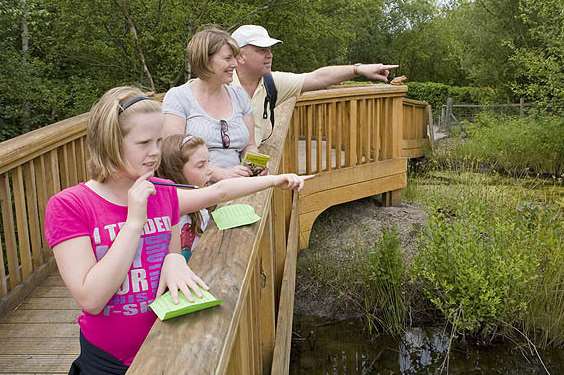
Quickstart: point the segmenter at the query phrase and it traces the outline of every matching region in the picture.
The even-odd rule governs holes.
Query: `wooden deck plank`
[[[44,298],[73,298],[70,292],[67,287],[61,286],[39,286],[34,289],[31,295],[31,297],[39,298],[43,297]]]
[[[58,338],[72,337],[77,338],[79,337],[79,328],[77,323],[56,323],[46,324],[24,323],[19,323],[15,324],[9,323],[0,323],[0,337],[4,339],[9,338]]]
[[[65,286],[65,285],[62,279],[59,275],[60,274],[56,273],[49,276],[42,284],[42,286]]]
[[[8,314],[0,320],[0,323],[70,323],[74,323],[77,317],[80,313],[80,310],[76,309],[68,310],[20,310],[18,309]]]
[[[31,355],[24,354],[20,355],[0,355],[0,374],[12,374],[16,373],[29,374],[35,374],[39,372],[46,373],[68,373],[71,364],[77,356],[73,355]]]
[[[79,309],[79,307],[75,301],[71,298],[29,298],[18,308],[24,310],[51,310],[74,309]]]
[[[21,354],[32,355],[40,355],[61,354],[78,356],[80,349],[79,339],[75,337],[69,337],[65,338],[0,338],[0,355],[17,355]]]

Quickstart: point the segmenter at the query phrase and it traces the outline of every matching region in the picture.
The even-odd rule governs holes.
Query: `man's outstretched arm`
[[[398,65],[372,64],[362,64],[358,65],[353,65],[331,66],[323,67],[309,73],[305,73],[304,83],[303,85],[302,92],[323,89],[331,85],[340,83],[340,82],[351,79],[357,76],[363,76],[370,80],[377,80],[387,82],[387,80],[390,70],[398,67]]]

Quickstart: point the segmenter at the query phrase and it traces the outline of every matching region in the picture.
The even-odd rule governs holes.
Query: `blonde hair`
[[[185,137],[178,134],[166,137],[161,144],[161,162],[157,170],[157,176],[169,179],[181,184],[190,184],[191,182],[186,179],[183,173],[183,166],[187,163],[198,148],[206,145],[205,141],[199,137],[191,136]],[[198,235],[202,234],[201,224],[203,220],[200,211],[189,213],[192,223],[191,228],[194,234]]]
[[[132,114],[161,112],[161,104],[155,100],[145,99],[132,104],[124,109],[123,104],[129,98],[145,96],[139,88],[124,86],[110,89],[93,105],[89,114],[86,140],[89,152],[88,167],[89,177],[102,183],[109,177],[125,167],[122,157],[122,143],[129,130],[124,127],[125,122]]]
[[[189,42],[187,46],[187,58],[192,70],[196,76],[202,79],[208,79],[213,73],[210,66],[212,56],[220,50],[226,43],[230,48],[236,57],[239,53],[239,48],[236,41],[225,31],[215,27],[209,27],[196,33]]]

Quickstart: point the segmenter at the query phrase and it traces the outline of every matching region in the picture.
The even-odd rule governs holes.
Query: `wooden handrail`
[[[44,127],[0,143],[0,175],[38,156],[78,138],[85,136],[88,114],[89,113],[85,113]]]
[[[427,102],[413,99],[411,98],[404,98],[403,101],[406,104],[408,104],[416,106],[426,107],[428,104]]]
[[[306,92],[299,96],[296,106],[309,101],[329,99],[347,98],[351,99],[357,96],[378,95],[389,97],[396,96],[396,95],[403,96],[407,91],[407,86],[397,86],[379,84],[358,86],[349,86]]]

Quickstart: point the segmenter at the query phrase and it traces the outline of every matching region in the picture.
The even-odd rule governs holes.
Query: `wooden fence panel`
[[[9,289],[15,288],[21,281],[21,276],[17,252],[16,231],[13,215],[13,209],[12,192],[9,173],[6,173],[0,176],[0,204],[2,212],[2,221],[4,232],[6,259],[8,267],[8,273]]]
[[[12,176],[13,186],[14,187],[13,192],[17,231],[18,246],[21,270],[23,280],[27,279],[31,274],[33,270],[30,242],[29,238],[27,210],[25,199],[25,192],[23,178],[23,171],[21,166],[18,166]]]
[[[38,209],[38,199],[35,168],[35,164],[33,160],[28,162],[24,165],[25,197],[27,208],[27,213],[33,263],[33,268],[36,269],[43,263],[41,231],[42,232],[39,219],[40,215]]]
[[[4,264],[5,264],[3,244],[2,239],[2,234],[0,230],[0,298],[1,298],[7,295],[8,291],[7,279],[6,272]]]

